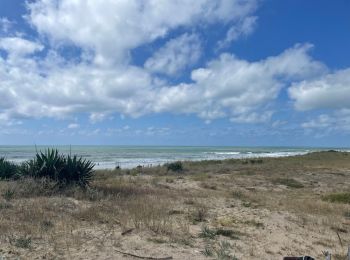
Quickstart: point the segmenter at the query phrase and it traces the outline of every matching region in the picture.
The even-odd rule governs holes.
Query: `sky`
[[[350,147],[350,1],[344,0],[173,0],[0,0],[0,145],[66,144],[111,145],[193,145],[264,146],[309,146]]]

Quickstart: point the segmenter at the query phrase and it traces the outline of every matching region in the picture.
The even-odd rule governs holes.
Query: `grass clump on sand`
[[[275,184],[278,184],[286,186],[290,188],[303,188],[304,186],[303,184],[296,180],[291,178],[278,178],[271,181]]]
[[[323,200],[328,201],[333,203],[337,203],[350,204],[350,192],[346,192],[342,193],[337,193],[329,194],[323,197]]]
[[[236,232],[232,230],[228,229],[218,228],[220,229],[210,229],[207,225],[203,226],[201,230],[200,237],[204,238],[213,239],[217,236],[222,236],[230,238],[234,240],[239,240],[239,238],[238,234],[241,234],[238,232]]]
[[[207,245],[202,253],[204,256],[209,257],[214,257],[214,259],[221,260],[237,260],[239,259],[230,253],[232,253],[231,251],[233,248],[231,244],[227,241],[224,241],[220,242],[215,245]]]

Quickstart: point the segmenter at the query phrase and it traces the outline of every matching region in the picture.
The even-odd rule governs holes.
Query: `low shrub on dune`
[[[5,160],[4,158],[0,158],[0,179],[14,179],[20,177],[31,177],[35,179],[47,179],[55,181],[61,186],[72,185],[87,186],[91,180],[94,172],[93,170],[94,164],[90,161],[74,155],[65,155],[59,154],[58,150],[54,149],[48,149],[43,152],[38,152],[34,159],[26,161],[20,165],[15,164]]]
[[[175,161],[177,162],[174,162],[166,164],[167,170],[170,171],[168,170],[175,172],[182,172],[183,170],[183,166],[181,162],[179,161]]]
[[[36,154],[34,161],[28,163],[29,167],[28,168],[29,172],[33,177],[38,178],[48,178],[58,182],[58,183],[68,185],[73,184],[77,184],[81,186],[85,186],[88,185],[93,175],[93,170],[94,164],[90,161],[82,158],[75,155],[69,155],[65,156],[58,153],[58,150],[54,149],[49,149],[47,150]]]

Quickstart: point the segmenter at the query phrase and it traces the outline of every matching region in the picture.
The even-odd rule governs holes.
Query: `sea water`
[[[139,165],[144,166],[152,166],[161,165],[168,162],[190,160],[190,161],[227,159],[232,158],[246,158],[269,157],[278,157],[300,155],[315,151],[334,149],[335,148],[322,148],[294,147],[215,147],[169,146],[0,146],[0,157],[4,157],[9,160],[19,163],[34,157],[37,151],[43,151],[48,148],[57,148],[61,153],[68,154],[75,154],[83,157],[95,163],[95,169],[112,169],[118,166],[122,168],[132,168]]]

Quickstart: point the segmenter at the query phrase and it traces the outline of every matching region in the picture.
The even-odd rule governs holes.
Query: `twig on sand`
[[[338,237],[341,247],[343,247],[343,244],[340,236],[337,230],[336,233]]]
[[[130,256],[141,259],[159,260],[170,260],[174,258],[172,256],[160,258],[148,257],[140,256],[125,252],[117,250],[115,250],[115,251],[124,255]]]
[[[121,233],[122,236],[126,235],[132,232],[134,229],[132,228],[133,229],[129,229]]]

